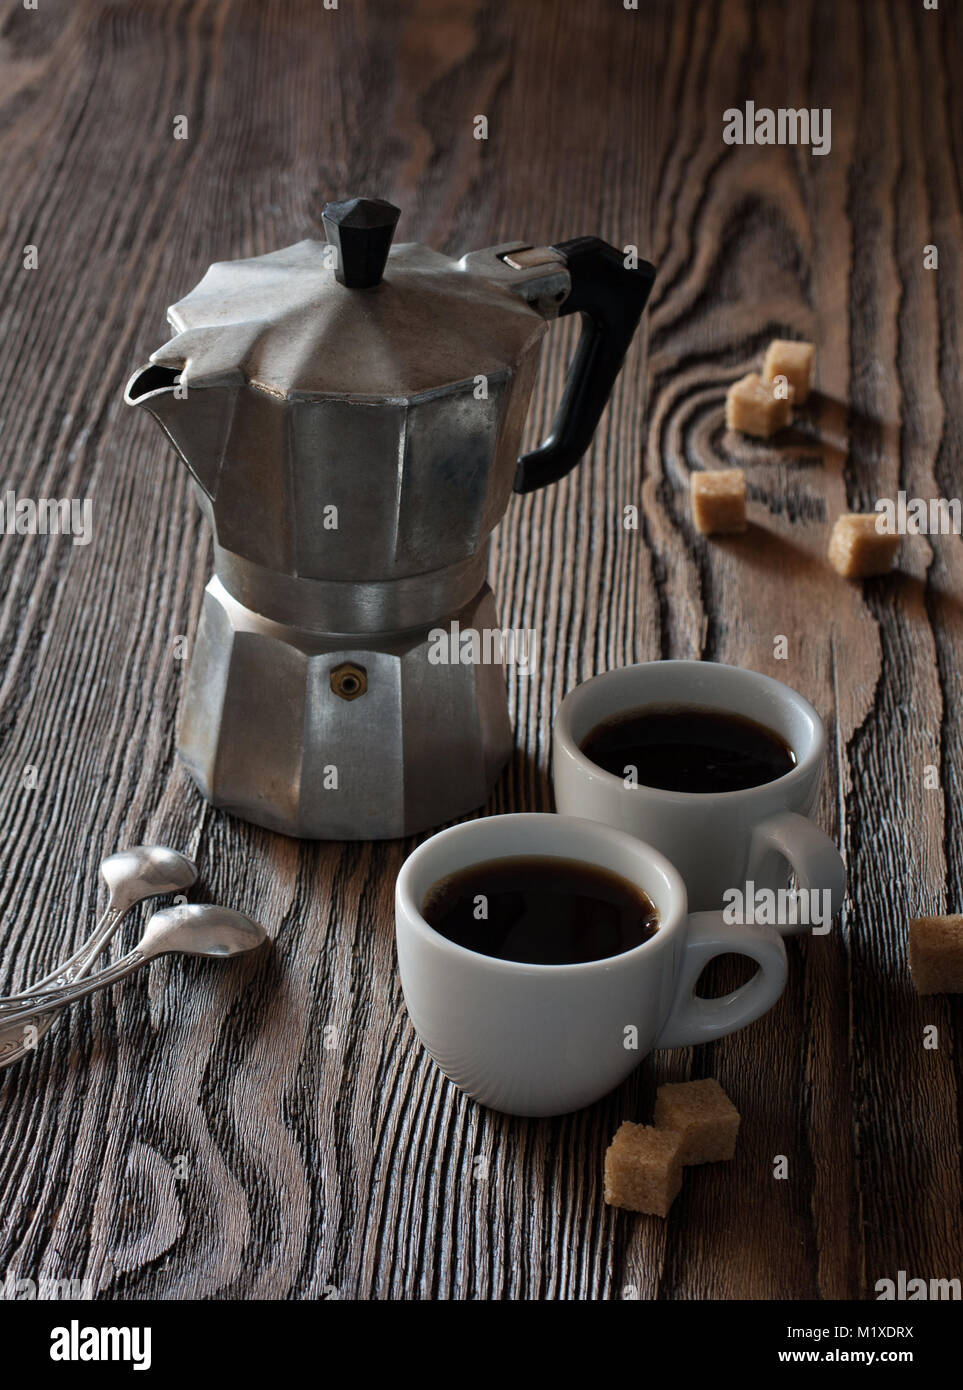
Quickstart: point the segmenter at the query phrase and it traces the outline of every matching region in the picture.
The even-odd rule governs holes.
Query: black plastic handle
[[[550,435],[537,449],[518,458],[514,492],[526,493],[561,479],[575,467],[589,446],[635,332],[655,278],[655,268],[643,260],[633,269],[625,268],[623,252],[596,237],[581,237],[552,247],[565,258],[571,279],[571,292],[558,312],[561,317],[577,312],[582,315],[582,326],[576,351],[568,371],[563,397]]]

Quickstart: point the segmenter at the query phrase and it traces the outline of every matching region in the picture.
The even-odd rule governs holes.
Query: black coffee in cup
[[[795,768],[797,758],[788,743],[770,728],[735,713],[695,706],[674,705],[648,707],[615,715],[592,729],[579,746],[584,755],[604,770],[622,778],[631,777],[641,785],[662,790],[707,794],[740,790],[772,782]]]
[[[502,960],[545,965],[578,964],[622,954],[646,942],[658,930],[659,912],[646,894],[629,881],[598,866],[578,861],[547,857],[521,856],[478,863],[440,881],[429,891],[421,910],[426,921],[443,937],[470,950]]]

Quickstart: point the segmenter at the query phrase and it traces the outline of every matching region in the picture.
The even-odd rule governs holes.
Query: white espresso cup
[[[783,935],[829,931],[829,919],[842,907],[846,885],[845,866],[833,841],[808,818],[817,798],[826,752],[826,731],[814,707],[791,688],[765,675],[733,666],[710,662],[667,660],[614,669],[575,687],[562,701],[553,727],[553,772],[555,799],[558,812],[586,817],[630,833],[661,851],[680,870],[693,909],[720,908],[751,922],[762,894],[772,895],[766,913],[782,890],[784,910],[780,918],[764,915]],[[652,707],[683,705],[742,715],[778,734],[792,749],[797,763],[784,775],[766,784],[720,793],[694,793],[645,787],[645,767],[637,768],[637,782],[607,772],[582,753],[581,744],[594,727],[611,718]],[[788,873],[794,874],[796,893],[787,894]]]
[[[591,821],[553,814],[510,814],[475,820],[439,832],[417,848],[403,864],[396,883],[396,932],[401,983],[413,1027],[430,1056],[456,1085],[482,1104],[514,1115],[545,1116],[570,1112],[599,1099],[621,1083],[651,1050],[708,1042],[742,1028],[769,1010],[783,992],[787,969],[783,939],[769,927],[727,926],[718,912],[688,915],[685,888],[679,873],[660,853],[631,836]],[[606,870],[642,889],[659,911],[659,927],[649,939],[622,954],[575,964],[530,964],[490,957],[448,940],[427,922],[422,909],[432,889],[448,876],[489,861],[530,856],[576,862]],[[731,953],[747,955],[760,966],[751,979],[726,997],[708,1000],[693,993],[699,976],[713,957]]]

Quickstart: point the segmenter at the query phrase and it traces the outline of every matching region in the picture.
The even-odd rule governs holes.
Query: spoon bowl
[[[197,956],[231,957],[256,949],[268,939],[264,928],[245,915],[224,907],[208,904],[180,904],[159,910],[151,916],[137,949],[152,957],[173,953]]]
[[[197,870],[193,862],[180,852],[164,846],[133,846],[109,855],[101,862],[100,873],[109,891],[111,907],[124,911],[145,898],[184,891],[196,882]]]

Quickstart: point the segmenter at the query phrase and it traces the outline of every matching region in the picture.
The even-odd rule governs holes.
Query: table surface
[[[0,987],[23,986],[81,941],[94,920],[99,859],[127,843],[168,842],[198,857],[198,894],[246,910],[270,926],[273,955],[223,968],[169,961],[71,1011],[33,1056],[0,1077],[0,1279],[83,1279],[99,1297],[609,1298],[865,1298],[880,1278],[961,1276],[961,1001],[914,995],[905,965],[908,917],[962,906],[963,547],[958,536],[909,537],[893,576],[852,585],[826,567],[833,517],[895,495],[955,496],[960,478],[962,28],[956,7],[865,0],[642,0],[638,11],[580,0],[420,0],[380,4],[47,0],[34,12],[8,0],[0,29],[0,179],[4,192],[0,357],[4,480],[20,496],[93,498],[94,542],[4,535],[0,592],[0,791],[4,812]],[[299,843],[236,821],[205,804],[172,754],[184,674],[176,639],[194,632],[211,549],[185,474],[150,419],[122,405],[124,380],[164,338],[164,312],[215,259],[255,255],[319,233],[322,203],[361,190],[402,206],[399,236],[453,252],[522,237],[539,243],[591,232],[639,248],[659,269],[650,308],[589,456],[561,485],[512,502],[495,540],[490,576],[506,624],[537,629],[542,659],[534,679],[509,678],[517,750],[486,811],[551,809],[549,739],[553,711],[572,684],[612,666],[670,656],[736,662],[783,678],[813,701],[830,728],[831,755],[818,817],[845,849],[849,903],[830,936],[791,943],[787,994],[761,1023],[709,1047],[656,1055],[607,1100],[565,1119],[525,1122],[477,1109],[443,1080],[412,1038],[395,972],[391,888],[411,843]],[[648,1118],[659,1081],[717,1076],[745,1117],[736,1161],[690,1171],[668,1221],[615,1212],[601,1202],[602,1152],[619,1121]],[[722,417],[727,383],[755,366],[773,335],[817,342],[819,392],[774,447],[728,435]],[[759,105],[832,107],[832,153],[722,143],[722,112],[751,98]],[[752,526],[744,536],[710,543],[693,533],[687,499],[692,469],[745,466]],[[528,436],[545,434],[573,338],[562,325],[549,337]],[[637,533],[621,525],[630,504],[642,509]],[[487,142],[472,137],[477,113],[489,119]]]

